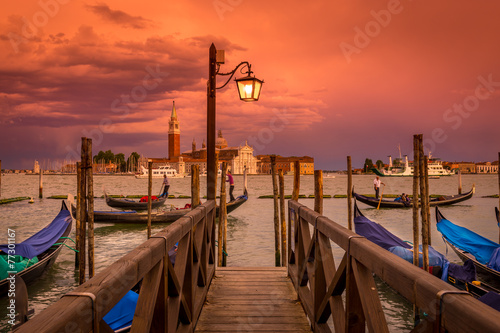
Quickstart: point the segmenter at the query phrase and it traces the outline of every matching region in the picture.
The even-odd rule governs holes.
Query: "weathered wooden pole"
[[[216,151],[215,158],[215,178],[214,182],[215,188],[215,194],[214,201],[216,197],[217,182],[218,176],[219,164],[219,153],[220,152]],[[208,178],[208,173],[207,176]]]
[[[287,240],[286,242],[287,236],[286,230],[285,207],[285,203],[284,176],[283,171],[281,168],[278,173],[279,183],[280,208],[280,212],[281,234],[281,266],[284,267],[287,265]]]
[[[419,191],[419,175],[420,171],[419,164],[420,151],[419,140],[420,135],[416,134],[418,135],[414,135],[413,146],[414,157],[413,166],[413,197],[412,195],[413,217],[413,264],[418,267],[419,265],[419,217],[418,213],[419,205],[419,199],[418,195]],[[419,308],[415,305],[413,305],[414,315],[414,322],[417,323],[420,319]]]
[[[43,172],[42,168],[40,168],[39,175],[39,198],[42,199],[43,197]]]
[[[278,198],[278,186],[276,176],[277,178],[276,165],[276,155],[270,155],[271,163],[271,168],[273,188],[274,210],[274,221],[275,243],[275,266],[278,267],[280,266],[280,242],[279,221]]]
[[[92,150],[92,139],[87,138],[87,166],[86,170],[87,176],[87,183],[88,187],[87,190],[88,212],[88,249],[89,271],[89,278],[92,278],[95,274],[94,251],[94,202],[93,179],[93,173]]]
[[[87,208],[87,193],[86,178],[87,158],[86,160],[88,146],[86,137],[82,137],[81,154],[81,162],[80,193],[80,232],[79,265],[79,285],[83,284],[86,280],[86,234]]]
[[[298,201],[299,197],[300,185],[300,160],[299,162],[298,160],[294,162],[294,180],[293,185],[292,200],[297,201]]]
[[[423,137],[422,134],[419,138],[419,156],[420,192],[420,203],[422,226],[421,230],[422,240],[423,268],[426,271],[428,271],[428,232],[429,222],[427,218],[427,204],[425,184],[426,184],[425,177],[426,173],[425,166],[425,158],[423,146]]]
[[[248,174],[248,169],[245,165],[244,170],[243,176],[244,180],[243,178],[244,188],[244,193],[247,189],[248,187],[247,180],[248,182],[247,178]]]
[[[191,208],[193,209],[200,205],[200,180],[199,165],[192,165],[191,168]]]
[[[151,221],[152,201],[152,161],[148,161],[148,212],[147,233],[147,238],[148,240],[151,236]]]
[[[419,265],[419,255],[418,251],[419,247],[419,218],[418,214],[419,206],[419,175],[420,171],[419,164],[420,151],[419,146],[419,134],[414,135],[413,150],[414,150],[413,173],[413,194],[412,198],[413,210],[413,244],[414,248],[413,255],[413,264],[417,266]]]
[[[226,187],[226,183],[225,179],[227,172],[227,162],[222,163],[221,183],[220,190],[219,213],[219,231],[220,237],[222,242],[219,242],[219,252],[222,254],[219,258],[219,266],[225,267],[227,263],[226,253],[227,253],[226,247],[227,245],[227,210]]]
[[[314,193],[315,197],[314,204],[314,210],[321,215],[323,215],[323,179],[322,170],[315,170],[314,173]]]
[[[347,173],[348,177],[347,182],[347,195],[348,215],[348,230],[352,230],[353,221],[352,200],[352,171],[351,156],[347,156]]]
[[[499,207],[498,207],[500,210],[500,151],[498,154],[498,171],[497,169],[498,173],[498,177],[499,193]],[[499,226],[499,244],[500,242],[500,224]],[[500,223],[500,221],[496,221],[499,223]]]
[[[2,171],[1,166],[1,159],[0,162],[0,199],[1,197],[1,182],[2,172],[1,169]]]
[[[76,162],[77,183],[77,187],[76,210],[76,224],[75,228],[76,228],[75,232],[76,236],[76,247],[77,251],[75,253],[75,269],[79,269],[79,256],[80,244],[81,240],[80,237],[81,213],[81,185],[80,187],[81,181],[81,177],[82,171],[80,162]]]
[[[424,176],[425,182],[425,203],[426,207],[425,211],[426,215],[426,222],[427,228],[426,226],[427,250],[427,258],[428,256],[428,246],[431,245],[431,235],[430,220],[431,222],[430,213],[430,193],[429,186],[428,165],[428,156],[425,156],[424,163],[424,172],[425,172]]]
[[[462,180],[461,171],[459,168],[458,173],[458,194],[462,194]]]

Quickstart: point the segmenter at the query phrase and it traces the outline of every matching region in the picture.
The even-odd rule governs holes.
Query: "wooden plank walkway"
[[[297,295],[290,280],[287,276],[286,268],[276,267],[261,267],[257,268],[245,267],[227,267],[216,269],[216,274],[212,282],[207,296],[207,300],[203,307],[195,332],[247,332],[251,331],[270,332],[311,332],[310,325],[300,303],[297,299]]]

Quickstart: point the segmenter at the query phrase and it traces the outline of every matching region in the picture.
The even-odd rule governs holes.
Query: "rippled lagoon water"
[[[228,266],[274,266],[273,199],[258,199],[259,196],[272,194],[272,181],[270,176],[252,175],[248,177],[249,201],[228,216]],[[60,208],[61,200],[47,199],[48,195],[76,194],[76,176],[44,176],[44,199],[38,199],[38,177],[27,175],[4,175],[2,179],[1,199],[22,196],[35,197],[35,203],[31,204],[26,201],[0,205],[0,243],[5,243],[7,238],[7,228],[15,229],[17,241],[22,241],[52,221]],[[442,208],[443,215],[457,224],[467,227],[492,240],[498,241],[498,229],[494,215],[494,207],[498,205],[498,199],[483,197],[498,194],[498,179],[496,175],[462,175],[463,192],[468,191],[474,183],[477,191],[472,199],[456,205]],[[146,240],[146,225],[97,224],[95,231],[95,245],[96,271],[100,271]],[[55,264],[40,280],[28,287],[31,307],[38,313],[77,286],[77,275],[74,270],[74,252],[64,248]],[[360,203],[359,207],[367,217],[379,223],[404,240],[412,240],[412,209],[375,209]],[[377,281],[379,291],[391,331],[398,332],[411,330],[412,307],[382,282]],[[100,196],[104,187],[110,194],[147,194],[147,179],[138,179],[128,176],[94,176],[95,195]],[[324,215],[343,226],[347,226],[347,199],[324,199]],[[430,180],[430,193],[447,195],[457,193],[458,185],[458,176]],[[398,194],[412,192],[412,178],[383,178],[386,185],[384,193]],[[346,194],[347,176],[336,174],[336,178],[324,178],[324,195]],[[451,262],[460,262],[454,253],[447,250],[435,226],[435,212],[431,211],[432,244],[439,252],[446,253]],[[358,175],[352,178],[356,193],[371,194],[373,176]],[[171,179],[170,195],[190,195],[190,178]],[[309,195],[314,193],[314,176],[301,176],[301,194]],[[6,317],[7,297],[0,298],[0,327],[8,328]],[[236,185],[234,195],[243,193],[243,177],[235,175]],[[285,176],[285,193],[292,193],[293,176]],[[96,210],[109,210],[104,200],[99,198],[95,200]],[[190,199],[169,199],[167,203],[180,207]],[[153,194],[160,191],[161,179],[153,179]],[[299,199],[304,204],[313,208],[314,199]],[[153,233],[162,230],[166,225],[153,225]],[[201,178],[201,189],[204,194],[206,178]]]

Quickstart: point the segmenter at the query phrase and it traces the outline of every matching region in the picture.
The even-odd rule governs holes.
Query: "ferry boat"
[[[165,174],[169,178],[183,178],[186,176],[184,175],[178,174],[176,170],[168,165],[164,165],[162,166],[157,167],[159,168],[152,169],[152,178],[163,178]],[[136,178],[148,178],[149,176],[149,170],[147,169],[143,166],[141,166],[142,173],[140,174],[135,175]]]
[[[405,165],[402,167],[393,167],[391,158],[389,155],[389,167],[386,169],[380,169],[373,168],[372,171],[377,175],[383,177],[408,177],[413,176],[413,165],[409,165],[408,158],[405,154]],[[442,176],[449,176],[454,174],[456,172],[444,169],[440,160],[431,158],[429,153],[428,170],[428,176],[434,178]]]

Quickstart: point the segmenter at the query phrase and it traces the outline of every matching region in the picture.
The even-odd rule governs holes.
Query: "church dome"
[[[216,138],[215,146],[220,149],[226,148],[228,145],[227,140],[223,138],[221,129],[220,131],[219,129],[217,140]]]

